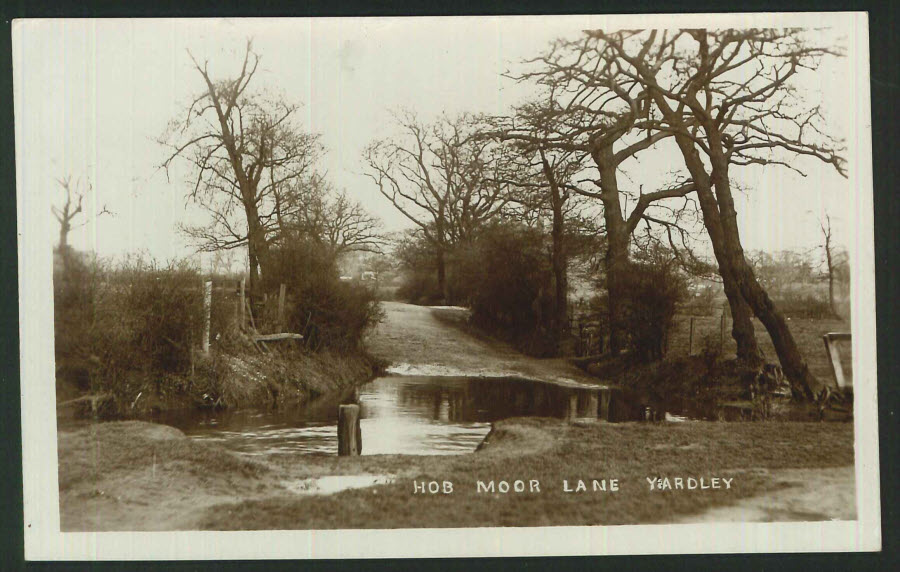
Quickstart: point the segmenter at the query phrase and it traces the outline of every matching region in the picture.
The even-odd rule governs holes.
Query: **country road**
[[[373,354],[390,362],[387,372],[402,375],[499,377],[518,377],[567,385],[581,385],[598,386],[598,380],[587,375],[564,359],[540,359],[529,357],[500,342],[480,339],[468,333],[461,327],[453,324],[453,320],[462,321],[466,309],[451,307],[427,307],[395,302],[382,302],[386,317],[371,333],[367,341],[368,347]],[[436,317],[437,312],[443,314],[443,319]]]

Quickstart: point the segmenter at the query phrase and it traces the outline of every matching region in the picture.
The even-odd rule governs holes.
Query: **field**
[[[724,346],[721,346],[722,337],[721,316],[691,316],[680,314],[675,317],[673,329],[670,331],[667,358],[675,358],[689,355],[690,325],[692,317],[694,321],[693,338],[693,354],[698,354],[706,347],[717,350],[721,347],[724,357],[735,356],[736,346],[730,332],[732,324],[730,317],[726,317],[724,331]],[[845,320],[830,319],[789,318],[789,327],[813,374],[825,381],[833,380],[833,372],[826,353],[822,337],[827,332],[850,332],[850,322]],[[753,319],[757,339],[766,361],[778,363],[777,355],[764,327],[757,319]],[[842,342],[840,348],[845,375],[852,383],[852,362],[849,344]]]

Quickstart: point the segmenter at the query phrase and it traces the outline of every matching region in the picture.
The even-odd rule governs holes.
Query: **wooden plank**
[[[839,348],[836,342],[841,341],[847,341],[851,340],[851,334],[847,333],[828,333],[823,336],[826,352],[829,358],[837,387],[843,391],[847,386],[846,379],[844,375],[843,367]]]
[[[277,333],[275,334],[262,334],[253,336],[253,339],[258,342],[268,342],[286,340],[302,340],[303,338],[302,334],[290,333]]]

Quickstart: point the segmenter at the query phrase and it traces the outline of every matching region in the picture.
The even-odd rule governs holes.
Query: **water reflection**
[[[282,453],[301,453],[335,455],[337,451],[336,421],[339,403],[358,398],[361,406],[362,454],[461,454],[473,451],[488,432],[492,421],[513,416],[596,417],[598,410],[598,391],[574,388],[516,379],[427,377],[381,377],[353,392],[317,399],[304,407],[270,412],[255,410],[194,412],[169,415],[160,421],[180,428],[195,439],[215,442],[245,455],[266,455]]]

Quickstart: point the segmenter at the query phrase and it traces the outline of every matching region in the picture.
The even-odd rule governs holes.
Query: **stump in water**
[[[360,411],[359,405],[353,404],[339,406],[338,433],[338,456],[354,456],[361,454],[361,428],[359,415]]]

